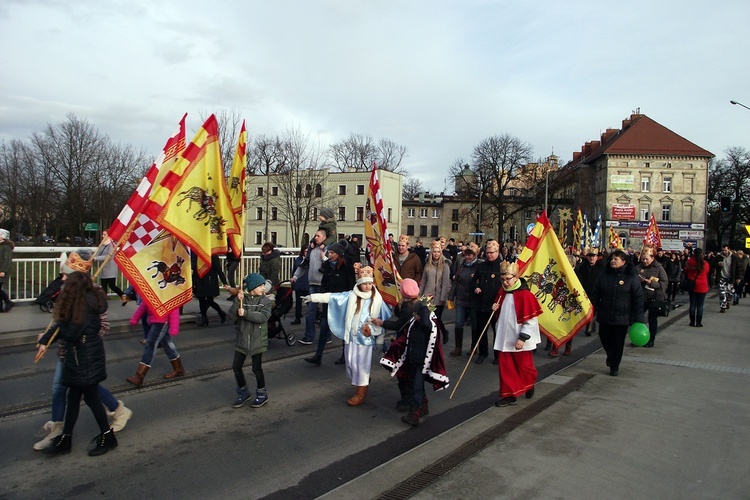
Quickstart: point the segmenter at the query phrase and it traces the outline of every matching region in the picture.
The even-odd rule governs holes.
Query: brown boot
[[[173,368],[173,371],[163,376],[166,379],[171,379],[185,375],[185,371],[181,361],[181,357],[175,358],[177,359],[169,360]]]
[[[350,406],[357,406],[363,403],[368,390],[368,386],[357,386],[355,394],[353,397],[347,400],[347,404]]]
[[[135,375],[126,379],[126,381],[139,387],[143,385],[144,380],[151,366],[145,364],[141,362],[139,364]]]
[[[402,416],[401,421],[410,425],[415,426],[419,426],[420,412],[420,408],[417,406],[411,406],[408,415]]]
[[[455,347],[454,350],[449,353],[450,355],[454,357],[461,356],[462,352],[462,349],[459,347]]]

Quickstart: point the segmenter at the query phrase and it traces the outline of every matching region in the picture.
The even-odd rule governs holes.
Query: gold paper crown
[[[65,264],[66,266],[70,268],[74,271],[85,272],[89,272],[92,266],[92,260],[85,260],[76,252],[71,252]]]
[[[519,271],[519,267],[517,263],[507,261],[503,261],[500,266],[500,274],[503,275],[511,274],[512,275],[517,276]]]
[[[374,272],[373,268],[369,266],[364,266],[366,267],[361,267],[358,271],[358,277],[359,279],[366,278],[373,278],[374,276]]]

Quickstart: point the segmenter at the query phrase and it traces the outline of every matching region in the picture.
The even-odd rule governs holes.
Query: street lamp
[[[733,105],[738,105],[747,109],[750,110],[750,107],[747,106],[737,101],[731,100],[730,99],[730,103]]]

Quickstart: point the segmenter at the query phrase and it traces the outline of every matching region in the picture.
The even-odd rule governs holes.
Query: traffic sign
[[[97,223],[85,223],[84,227],[84,231],[98,231],[99,229],[99,224]]]

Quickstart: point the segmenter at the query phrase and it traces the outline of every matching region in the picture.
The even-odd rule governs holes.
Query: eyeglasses
[[[504,281],[509,281],[517,277],[515,276],[517,275],[513,275],[509,276],[501,276],[501,280]]]

